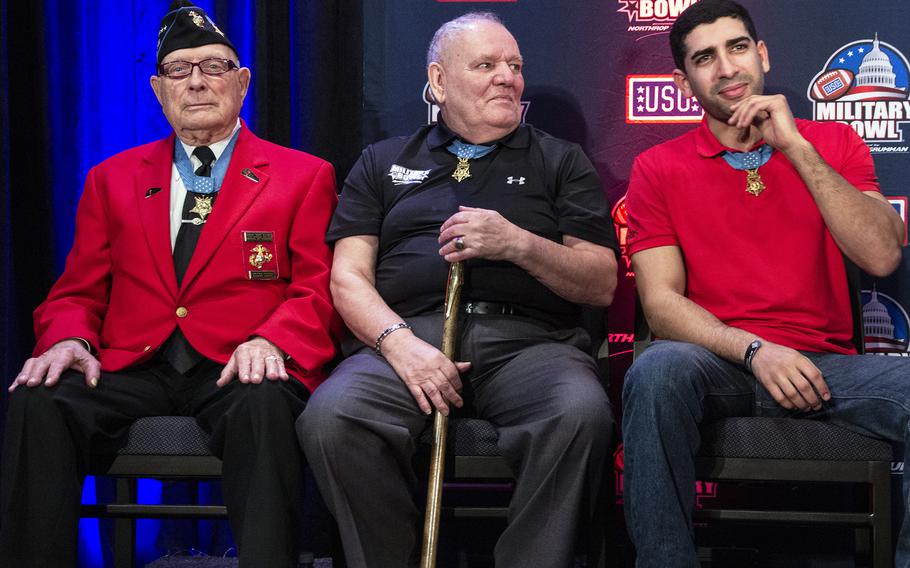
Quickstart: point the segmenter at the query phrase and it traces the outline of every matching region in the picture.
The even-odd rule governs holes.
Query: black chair
[[[894,455],[890,443],[858,434],[849,430],[820,421],[755,417],[733,417],[705,423],[700,428],[702,443],[696,458],[696,473],[699,479],[721,481],[866,484],[871,492],[868,512],[800,510],[700,509],[695,512],[696,521],[725,521],[795,523],[806,525],[833,525],[850,526],[860,530],[871,530],[871,555],[874,567],[892,567],[890,492],[890,465]],[[854,326],[854,342],[859,352],[863,352],[864,345],[858,269],[848,261],[848,278],[850,285]],[[650,330],[639,305],[636,305],[635,357],[651,342]]]
[[[510,465],[498,450],[498,433],[496,427],[488,421],[476,418],[460,418],[454,417],[449,420],[447,442],[444,491],[454,485],[475,484],[480,487],[486,484],[509,482],[515,479]],[[612,500],[606,497],[612,495],[612,464],[607,458],[601,492],[604,496],[598,505],[594,521],[588,529],[585,536],[586,544],[587,566],[601,568],[605,566],[612,518]],[[587,308],[584,312],[584,326],[590,333],[596,349],[594,353],[602,383],[608,391],[608,343],[606,339],[606,327],[605,310]],[[456,519],[465,518],[506,518],[508,509],[506,504],[491,504],[449,505],[444,495],[442,512],[448,518]],[[421,440],[425,445],[432,445],[432,424],[424,433]],[[418,472],[422,477],[426,475],[428,461],[419,460]]]
[[[220,505],[174,504],[141,504],[137,502],[137,480],[141,478],[168,480],[200,480],[221,478],[222,461],[211,454],[208,448],[209,436],[198,426],[193,418],[180,416],[154,416],[137,420],[129,429],[128,440],[113,459],[99,459],[91,468],[90,474],[116,478],[115,502],[95,505],[83,505],[82,517],[115,518],[114,541],[114,562],[116,568],[133,568],[135,560],[136,520],[142,518],[227,518],[226,506]]]

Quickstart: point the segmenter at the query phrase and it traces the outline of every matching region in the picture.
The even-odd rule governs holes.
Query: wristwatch
[[[760,339],[755,339],[750,343],[745,352],[743,361],[746,369],[752,374],[752,361],[754,357],[758,350],[762,347],[762,343]]]

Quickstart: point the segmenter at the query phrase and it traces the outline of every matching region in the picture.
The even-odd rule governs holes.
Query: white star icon
[[[637,90],[638,93],[640,94],[644,92],[644,87],[640,86],[639,86]]]
[[[845,59],[844,58],[840,58],[839,61],[839,63],[845,63]]]
[[[856,50],[860,53],[864,53],[864,49],[865,48],[861,47]]]
[[[846,54],[850,57],[852,57],[854,55],[853,51],[850,51]]]
[[[639,113],[644,111],[644,107],[642,105],[638,105],[637,108],[637,110]]]
[[[644,101],[644,97],[642,96],[638,96],[637,98],[637,102],[641,102],[640,103]]]

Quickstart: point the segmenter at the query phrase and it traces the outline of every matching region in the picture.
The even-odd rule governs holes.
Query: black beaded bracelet
[[[383,356],[381,349],[381,345],[388,335],[400,329],[411,329],[411,326],[405,322],[400,322],[390,326],[380,333],[375,342],[374,350],[378,355]]]

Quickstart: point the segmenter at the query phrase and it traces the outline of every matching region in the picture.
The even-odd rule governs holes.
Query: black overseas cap
[[[231,42],[204,11],[187,0],[174,0],[167,14],[163,17],[158,34],[157,51],[157,63],[160,64],[165,56],[170,52],[180,49],[197,47],[210,44],[222,44],[231,48],[237,54],[236,50]]]

